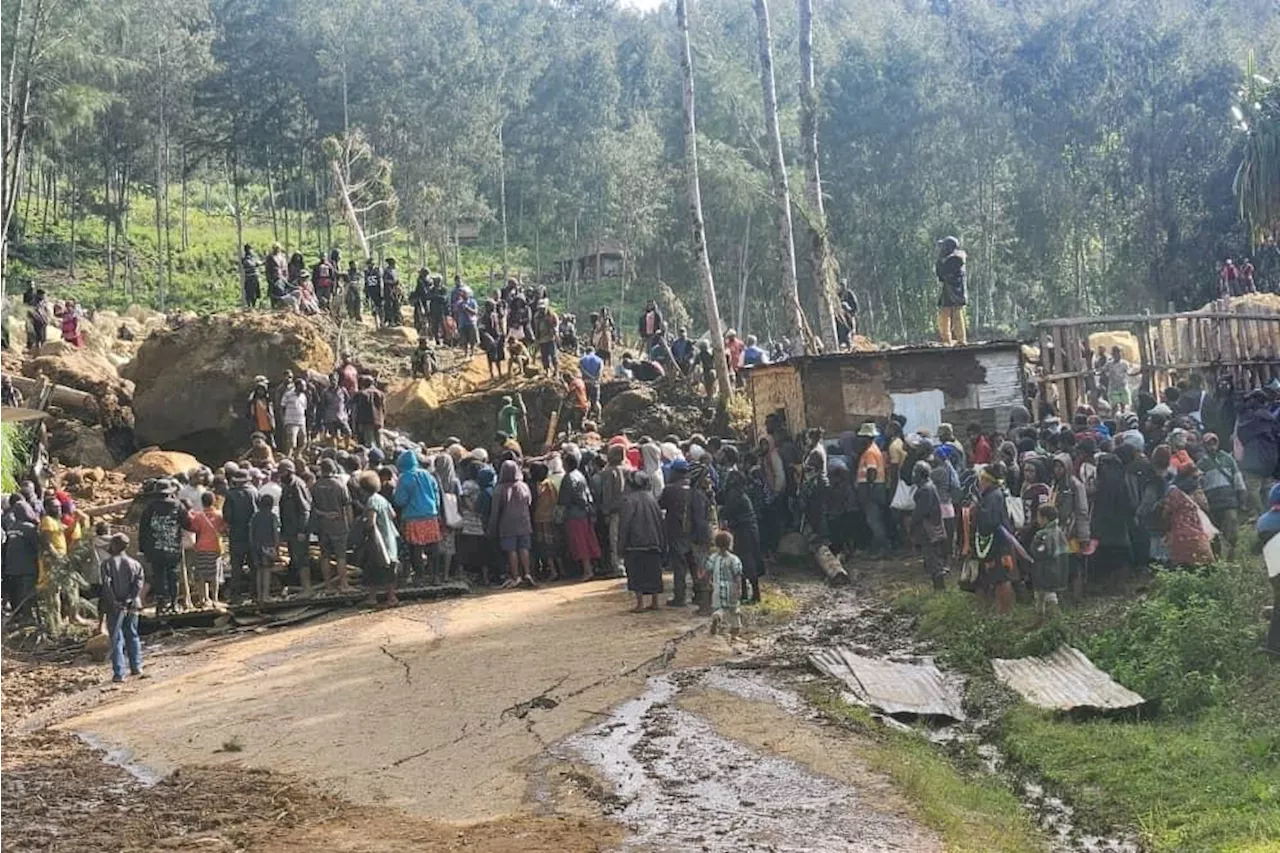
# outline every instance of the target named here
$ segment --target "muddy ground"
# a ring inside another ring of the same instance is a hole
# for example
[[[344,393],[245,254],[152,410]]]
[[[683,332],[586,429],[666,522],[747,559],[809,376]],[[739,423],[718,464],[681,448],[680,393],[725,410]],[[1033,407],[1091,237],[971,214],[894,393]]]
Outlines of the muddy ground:
[[[3,849],[17,851],[189,850],[312,851],[464,850],[491,853],[618,850],[723,853],[742,851],[943,851],[943,842],[894,786],[865,763],[866,736],[834,724],[800,698],[816,677],[804,663],[809,648],[837,638],[901,652],[906,629],[862,587],[835,591],[793,576],[779,585],[802,604],[798,619],[753,615],[745,641],[732,645],[687,610],[634,614],[621,582],[576,583],[331,617],[325,621],[234,639],[166,639],[148,649],[151,679],[112,689],[105,666],[25,664],[6,659],[3,682]]]

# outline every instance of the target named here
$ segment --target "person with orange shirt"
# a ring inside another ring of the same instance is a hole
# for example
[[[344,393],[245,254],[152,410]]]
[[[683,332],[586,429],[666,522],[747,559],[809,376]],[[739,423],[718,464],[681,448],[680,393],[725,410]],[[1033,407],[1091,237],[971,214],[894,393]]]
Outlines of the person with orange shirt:
[[[857,434],[857,447],[859,455],[855,477],[855,488],[871,534],[873,551],[878,554],[886,554],[890,551],[886,515],[888,504],[887,469],[883,453],[876,441],[878,431],[873,421],[862,424]]]

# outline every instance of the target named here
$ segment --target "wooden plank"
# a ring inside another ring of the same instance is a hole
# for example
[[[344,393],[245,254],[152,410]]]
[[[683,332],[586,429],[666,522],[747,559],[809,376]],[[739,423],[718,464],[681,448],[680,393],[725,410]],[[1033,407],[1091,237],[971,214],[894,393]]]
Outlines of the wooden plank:
[[[1233,312],[1212,311],[1208,312],[1186,312],[1154,314],[1109,315],[1105,316],[1049,319],[1039,321],[1038,325],[1050,329],[1057,327],[1107,325],[1123,325],[1137,322],[1165,320],[1176,318],[1198,317],[1213,318],[1226,318],[1239,316]],[[1280,314],[1259,314],[1261,320],[1280,322]]]

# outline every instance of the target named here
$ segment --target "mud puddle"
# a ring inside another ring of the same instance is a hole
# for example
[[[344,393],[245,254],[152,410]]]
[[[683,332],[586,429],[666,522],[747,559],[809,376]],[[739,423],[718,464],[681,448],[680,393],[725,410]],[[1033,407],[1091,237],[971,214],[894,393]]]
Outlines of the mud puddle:
[[[705,719],[675,706],[676,697],[687,687],[706,686],[756,701],[783,701],[798,713],[802,705],[797,697],[761,681],[713,669],[703,673],[666,674],[650,678],[643,695],[617,708],[606,720],[559,745],[558,757],[585,763],[614,786],[614,795],[605,805],[631,832],[623,848],[708,853],[744,850],[823,853],[872,853],[903,849],[898,842],[918,832],[911,820],[869,808],[856,789],[812,772],[796,762],[761,752],[722,736]]]
[[[865,588],[858,586],[828,590],[773,639],[773,653],[781,669],[789,671],[790,682],[813,680],[810,675],[803,675],[811,649],[841,643],[862,655],[904,660],[932,658],[931,651],[914,639],[911,618],[895,612]],[[889,727],[925,737],[942,751],[974,758],[983,771],[1003,779],[1031,813],[1049,840],[1053,853],[1139,853],[1142,849],[1137,840],[1119,835],[1097,835],[1081,830],[1075,809],[1061,798],[1050,794],[1039,780],[1028,777],[1009,766],[994,739],[997,726],[991,711],[981,701],[964,703],[968,719],[958,724],[936,726],[908,725],[894,718],[874,713],[874,717]],[[844,693],[843,699],[856,702],[852,696]]]

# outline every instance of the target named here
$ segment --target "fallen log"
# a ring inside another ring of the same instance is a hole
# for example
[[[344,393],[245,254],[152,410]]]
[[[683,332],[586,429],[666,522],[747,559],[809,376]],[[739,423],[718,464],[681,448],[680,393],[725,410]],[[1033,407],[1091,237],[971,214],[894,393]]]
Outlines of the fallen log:
[[[95,395],[62,385],[53,384],[49,404],[66,409],[76,409],[93,413],[97,412],[97,401]],[[38,380],[12,374],[11,379],[14,387],[28,399],[34,401],[40,392],[40,385],[48,380]]]
[[[840,561],[826,544],[819,544],[811,548],[811,552],[816,563],[822,571],[830,586],[842,586],[850,584],[850,577]]]
[[[135,498],[128,499],[86,509],[85,513],[91,518],[124,511],[130,508],[133,505]]]

